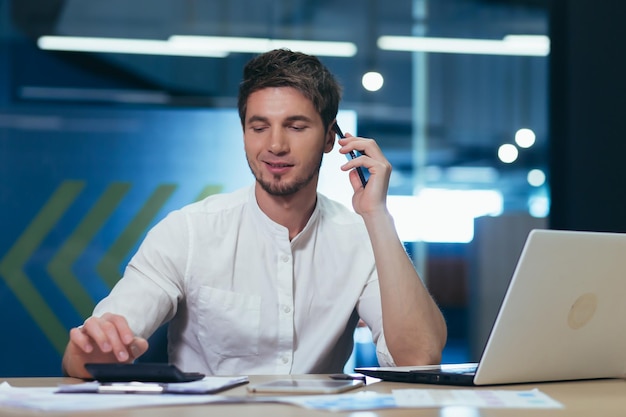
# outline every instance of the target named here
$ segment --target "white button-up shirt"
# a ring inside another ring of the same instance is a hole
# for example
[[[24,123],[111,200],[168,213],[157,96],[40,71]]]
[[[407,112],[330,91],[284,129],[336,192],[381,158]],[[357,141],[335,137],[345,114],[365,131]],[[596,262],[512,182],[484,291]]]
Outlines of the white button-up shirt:
[[[150,231],[120,280],[109,295],[96,306],[94,316],[109,312],[125,315],[133,332],[147,338],[163,323],[170,320],[168,348],[170,362],[185,370],[203,372],[210,375],[247,374],[329,373],[341,371],[353,347],[352,336],[359,316],[371,327],[380,365],[392,366],[393,362],[384,341],[379,286],[371,245],[361,217],[319,193],[315,210],[302,232],[290,241],[287,229],[269,219],[258,207],[253,186],[227,194],[215,195],[171,213]]]

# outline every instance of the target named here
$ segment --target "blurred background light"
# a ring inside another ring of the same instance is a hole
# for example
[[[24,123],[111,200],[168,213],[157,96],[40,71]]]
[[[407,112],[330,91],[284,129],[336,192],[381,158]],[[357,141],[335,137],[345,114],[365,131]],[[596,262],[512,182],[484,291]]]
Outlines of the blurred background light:
[[[518,150],[514,145],[510,144],[503,144],[498,149],[498,156],[501,161],[505,163],[511,163],[517,160],[519,154]]]
[[[385,50],[445,53],[499,55],[534,56],[547,56],[550,51],[550,41],[548,37],[543,35],[508,35],[501,39],[440,38],[436,37],[402,36],[379,36],[377,43],[378,47]]]
[[[522,128],[517,131],[515,135],[515,140],[516,144],[522,148],[529,148],[534,145],[536,138],[535,133],[530,129],[526,128]]]
[[[527,176],[527,180],[530,185],[534,187],[539,187],[545,184],[546,179],[546,175],[545,174],[542,170],[538,169],[533,169],[529,171]]]
[[[384,79],[382,75],[378,72],[371,71],[364,74],[362,78],[362,84],[365,89],[372,92],[377,91],[381,89],[384,83]]]
[[[469,243],[473,238],[474,234],[474,219],[483,216],[497,216],[503,212],[503,196],[499,191],[491,190],[458,190],[425,188],[417,196],[405,196],[395,195],[389,196],[387,201],[389,210],[394,218],[395,224],[401,240],[405,242],[423,241],[428,242]]]

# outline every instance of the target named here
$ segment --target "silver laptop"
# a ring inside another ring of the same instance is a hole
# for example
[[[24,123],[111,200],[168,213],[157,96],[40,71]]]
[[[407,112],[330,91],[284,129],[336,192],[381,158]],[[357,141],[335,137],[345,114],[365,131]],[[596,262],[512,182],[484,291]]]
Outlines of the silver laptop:
[[[626,365],[626,234],[590,232],[543,230],[538,229],[530,232],[479,363],[416,367],[365,367],[355,369],[359,373],[391,381],[456,385],[482,385],[624,377]]]

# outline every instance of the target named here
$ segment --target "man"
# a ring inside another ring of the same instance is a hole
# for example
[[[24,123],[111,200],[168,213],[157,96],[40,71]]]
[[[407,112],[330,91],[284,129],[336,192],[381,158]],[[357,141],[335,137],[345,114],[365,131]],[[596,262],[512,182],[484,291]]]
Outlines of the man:
[[[316,192],[322,156],[332,150],[335,139],[334,125],[340,98],[340,86],[316,57],[281,49],[261,54],[246,65],[238,99],[246,157],[257,183],[248,188],[211,197],[173,212],[151,230],[110,295],[100,302],[84,325],[72,330],[63,360],[64,373],[77,377],[90,378],[83,365],[89,362],[130,362],[148,350],[147,338],[162,324],[169,321],[168,340],[169,361],[182,369],[214,375],[239,374],[331,373],[341,371],[352,350],[352,335],[359,318],[371,327],[380,364],[389,366],[439,363],[446,338],[446,326],[440,311],[419,278],[396,233],[393,220],[385,207],[391,167],[374,140],[350,136],[339,140],[341,154],[357,149],[365,155],[344,164],[354,191],[352,212]],[[369,183],[363,188],[355,169],[362,166],[370,171]]]

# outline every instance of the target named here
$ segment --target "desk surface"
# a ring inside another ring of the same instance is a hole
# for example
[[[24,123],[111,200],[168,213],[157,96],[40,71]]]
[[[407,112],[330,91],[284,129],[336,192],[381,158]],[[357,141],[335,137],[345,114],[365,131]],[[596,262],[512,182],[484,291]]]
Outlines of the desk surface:
[[[565,409],[551,410],[493,409],[476,409],[468,407],[448,407],[436,409],[395,409],[375,410],[364,412],[331,412],[305,409],[296,406],[281,404],[194,405],[153,408],[140,408],[91,412],[79,412],[80,416],[91,417],[113,416],[124,417],[200,417],[215,416],[226,417],[230,416],[245,417],[271,416],[275,417],[290,416],[317,416],[386,417],[430,416],[447,417],[518,416],[595,416],[626,416],[626,380],[601,380],[496,386],[462,389],[498,389],[527,390],[536,388],[565,405]],[[70,378],[0,378],[0,382],[5,381],[14,386],[56,386],[61,383],[74,383],[83,381]],[[450,389],[455,387],[385,382],[381,381],[368,385],[360,390],[388,393],[393,389],[428,388]],[[17,411],[0,408],[0,416],[54,416],[69,415],[66,413],[50,413],[32,412],[21,410]],[[223,393],[230,396],[248,396],[245,386],[239,386]],[[250,376],[251,383],[275,379],[284,379],[284,376]],[[293,375],[286,378],[328,378],[323,375]]]

